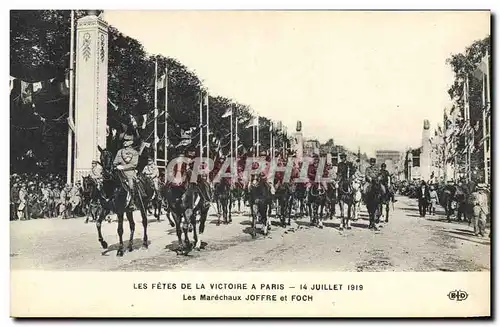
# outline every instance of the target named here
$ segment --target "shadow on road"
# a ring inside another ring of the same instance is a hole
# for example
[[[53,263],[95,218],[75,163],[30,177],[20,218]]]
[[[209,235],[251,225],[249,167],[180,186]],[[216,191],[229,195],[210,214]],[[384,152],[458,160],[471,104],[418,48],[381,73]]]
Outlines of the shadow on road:
[[[119,247],[119,243],[115,243],[115,244],[109,246],[106,250],[101,253],[104,257],[105,256],[110,252],[115,251],[117,251]],[[139,238],[135,238],[132,242],[132,248],[133,250],[137,250],[141,248],[143,240]],[[129,245],[129,241],[128,240],[123,242],[123,249],[128,250]],[[148,247],[151,243],[151,241],[148,241]]]
[[[454,233],[451,231],[445,231],[446,234],[451,237],[457,239],[474,243],[487,246],[491,244],[490,241],[484,239],[479,238],[477,239],[473,239],[460,236],[457,235],[464,235],[462,234]],[[476,236],[468,234],[466,234],[466,236],[470,236],[474,238],[476,238]],[[483,240],[485,241],[480,241]]]
[[[240,224],[241,225],[247,226],[251,226],[252,225],[252,221],[250,220],[243,220],[245,221],[241,221]]]

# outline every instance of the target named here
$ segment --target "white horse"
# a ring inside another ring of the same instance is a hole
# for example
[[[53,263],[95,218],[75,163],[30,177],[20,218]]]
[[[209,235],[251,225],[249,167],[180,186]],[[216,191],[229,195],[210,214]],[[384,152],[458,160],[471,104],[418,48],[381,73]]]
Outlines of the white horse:
[[[353,220],[355,221],[359,219],[359,214],[361,203],[362,195],[361,191],[362,189],[362,185],[360,181],[361,180],[354,180],[352,184],[352,186],[354,193],[353,202],[354,200],[353,207]]]

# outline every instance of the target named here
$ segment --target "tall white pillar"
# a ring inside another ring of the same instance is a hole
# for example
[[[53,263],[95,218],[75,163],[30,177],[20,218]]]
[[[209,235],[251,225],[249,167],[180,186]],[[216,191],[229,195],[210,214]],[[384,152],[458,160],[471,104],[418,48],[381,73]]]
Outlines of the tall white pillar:
[[[430,131],[430,124],[428,120],[424,120],[422,135],[422,150],[420,156],[420,169],[421,179],[425,181],[429,180],[431,173],[431,154]]]
[[[98,147],[106,148],[107,104],[108,47],[108,24],[94,13],[89,11],[89,15],[78,19],[77,26],[76,67],[75,96],[75,124],[76,128],[75,149],[75,163],[74,180],[77,181],[90,173],[92,160],[98,160],[100,155]]]

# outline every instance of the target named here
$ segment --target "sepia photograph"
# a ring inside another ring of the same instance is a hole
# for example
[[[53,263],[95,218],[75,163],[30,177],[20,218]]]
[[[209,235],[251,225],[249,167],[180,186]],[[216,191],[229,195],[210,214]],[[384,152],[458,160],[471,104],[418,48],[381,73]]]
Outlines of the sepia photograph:
[[[62,10],[10,10],[10,256],[12,316],[116,316],[122,315],[152,316],[218,316],[227,304],[239,309],[228,315],[245,316],[247,302],[269,307],[253,317],[268,316],[273,309],[289,316],[371,316],[376,308],[354,307],[354,302],[370,304],[386,290],[397,305],[399,294],[442,286],[434,309],[432,292],[425,307],[391,311],[387,306],[376,314],[384,316],[490,316],[492,223],[491,87],[492,48],[490,11],[284,11]],[[167,298],[169,291],[181,311],[173,312],[157,304],[139,313],[140,304],[106,304],[136,294],[147,300]],[[126,291],[105,295],[99,308],[90,305],[97,284]],[[43,299],[52,294],[75,292],[77,285],[82,292],[75,303],[60,304],[61,298]],[[45,282],[54,279],[50,289]]]

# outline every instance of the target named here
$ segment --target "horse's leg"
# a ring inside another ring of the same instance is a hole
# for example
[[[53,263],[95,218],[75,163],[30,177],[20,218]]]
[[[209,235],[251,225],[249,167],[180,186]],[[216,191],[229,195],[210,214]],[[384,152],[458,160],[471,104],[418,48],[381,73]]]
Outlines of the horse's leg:
[[[324,203],[321,203],[320,206],[319,220],[318,224],[319,228],[323,228],[323,217]]]
[[[98,240],[100,243],[103,249],[107,249],[108,245],[106,241],[103,239],[102,230],[101,232],[102,222],[106,215],[106,211],[104,210],[103,210],[98,217],[96,222],[96,226],[98,234]]]
[[[389,222],[389,214],[390,208],[389,201],[386,205],[386,222]]]
[[[349,202],[348,207],[348,211],[346,219],[346,229],[351,229],[351,219],[353,211],[353,202]]]
[[[193,226],[193,244],[194,248],[195,248],[199,249],[198,238],[198,232],[196,224],[196,215],[194,212],[191,219],[191,223]],[[201,209],[200,211],[200,217],[201,215]]]
[[[230,223],[232,223],[232,210],[229,210],[228,216],[229,214],[228,221]],[[235,203],[233,202],[233,198],[231,194],[229,199],[230,203],[231,208]]]
[[[254,239],[256,237],[257,223],[257,219],[258,209],[256,205],[255,204],[251,204],[250,207],[251,212],[252,220],[251,234]]]
[[[149,245],[148,242],[148,237],[147,233],[148,221],[146,210],[144,207],[144,202],[142,198],[140,198],[141,203],[140,207],[140,211],[142,219],[143,231],[144,233],[143,238],[143,242],[142,246],[146,249],[147,249]]]
[[[129,223],[130,231],[130,236],[128,249],[130,253],[131,252],[133,251],[133,243],[135,228],[135,223],[133,217],[133,212],[130,210],[129,209],[126,213],[127,218]]]
[[[118,222],[117,231],[119,238],[119,247],[117,251],[117,256],[123,256],[124,252],[123,247],[123,227],[124,213],[122,212],[118,212],[120,213],[117,213]]]

